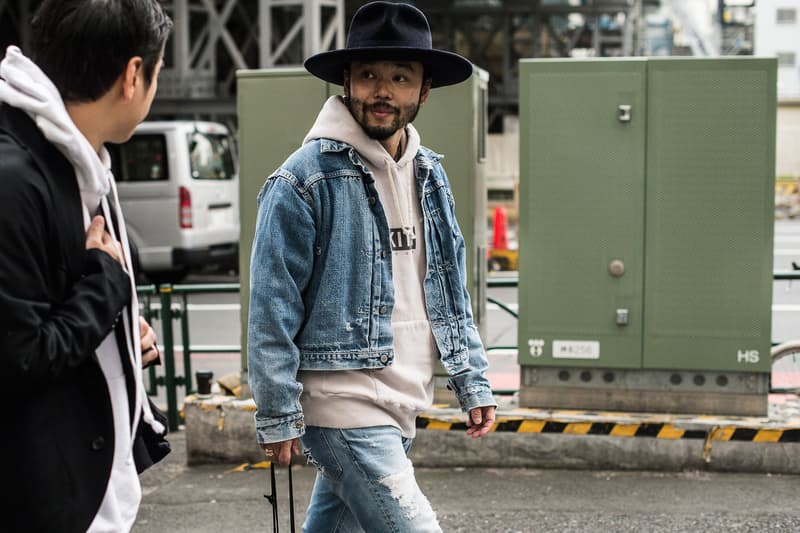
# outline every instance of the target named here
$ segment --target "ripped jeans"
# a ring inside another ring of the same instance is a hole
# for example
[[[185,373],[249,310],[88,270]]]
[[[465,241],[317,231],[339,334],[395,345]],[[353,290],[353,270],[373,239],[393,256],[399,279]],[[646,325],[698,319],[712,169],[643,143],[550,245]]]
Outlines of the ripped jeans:
[[[352,429],[338,429],[307,426],[305,435],[301,438],[305,454],[318,470],[306,518],[302,530],[307,533],[334,532],[367,532],[372,533],[395,532],[442,532],[430,504],[417,485],[412,465],[407,456],[412,440],[401,436],[400,429],[390,426],[381,426]]]

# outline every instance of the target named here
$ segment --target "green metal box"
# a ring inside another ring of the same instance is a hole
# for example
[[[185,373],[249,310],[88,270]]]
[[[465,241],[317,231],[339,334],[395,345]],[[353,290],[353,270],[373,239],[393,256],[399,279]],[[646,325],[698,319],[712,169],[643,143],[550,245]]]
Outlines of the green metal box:
[[[677,58],[639,58],[604,60],[523,60],[520,64],[520,322],[521,406],[749,414],[765,414],[770,370],[776,85],[776,60],[738,57],[711,59]]]
[[[246,328],[249,299],[249,264],[257,210],[256,195],[266,179],[301,143],[326,99],[333,94],[341,94],[343,88],[319,80],[300,67],[237,71],[237,78],[240,172],[240,217],[241,221],[240,262],[242,338],[243,355],[242,368],[246,370]],[[413,124],[420,132],[423,145],[445,156],[443,162],[452,186],[456,204],[456,215],[466,242],[468,281],[476,323],[480,331],[484,330],[486,273],[486,229],[485,225],[486,193],[484,170],[488,73],[476,68],[473,77],[458,85],[433,90]],[[436,373],[444,374],[441,367]]]

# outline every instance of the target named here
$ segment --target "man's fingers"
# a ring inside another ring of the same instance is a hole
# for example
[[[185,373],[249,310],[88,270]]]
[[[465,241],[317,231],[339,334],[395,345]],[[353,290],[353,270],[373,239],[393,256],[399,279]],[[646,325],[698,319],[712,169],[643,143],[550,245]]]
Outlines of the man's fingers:
[[[90,248],[89,244],[94,243],[99,244],[103,242],[103,236],[105,223],[103,217],[98,215],[93,218],[87,231],[87,249]]]
[[[157,337],[155,331],[150,327],[148,326],[144,329],[140,329],[140,343],[142,347],[146,349],[151,347],[155,344]]]
[[[293,443],[292,441],[283,441],[281,445],[278,457],[278,465],[285,467],[289,465],[291,460],[292,453]]]
[[[495,407],[483,407],[470,410],[470,415],[467,421],[467,435],[476,438],[484,436],[490,432],[495,422]]]
[[[291,439],[291,440],[266,444],[261,445],[265,452],[267,459],[276,463],[280,466],[286,467],[290,465],[292,457],[300,452],[300,448],[299,439]]]
[[[98,215],[93,218],[87,231],[86,241],[85,245],[87,250],[92,249],[99,249],[110,255],[114,259],[124,266],[122,258],[121,246],[111,236],[105,229],[105,222],[103,217]]]
[[[472,409],[471,416],[473,423],[477,424],[481,424],[482,422],[482,413],[480,408]]]
[[[92,218],[90,225],[89,231],[97,235],[101,234],[105,226],[104,216],[97,215]]]

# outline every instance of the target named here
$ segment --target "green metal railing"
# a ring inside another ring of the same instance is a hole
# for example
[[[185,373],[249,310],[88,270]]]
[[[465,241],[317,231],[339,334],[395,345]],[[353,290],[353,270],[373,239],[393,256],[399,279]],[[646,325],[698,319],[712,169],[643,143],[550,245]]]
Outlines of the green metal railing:
[[[163,348],[163,360],[164,376],[157,376],[155,367],[150,367],[148,395],[156,395],[158,386],[166,387],[167,415],[170,430],[177,430],[179,423],[179,409],[177,403],[177,387],[183,385],[187,396],[194,392],[192,386],[191,357],[192,353],[228,353],[234,349],[241,352],[241,347],[193,347],[190,342],[190,334],[188,312],[188,295],[193,294],[236,293],[240,291],[240,283],[219,283],[215,284],[163,285],[156,287],[152,285],[139,286],[137,289],[143,309],[142,314],[148,322],[158,318],[161,322],[162,330],[159,343]],[[183,375],[175,375],[174,333],[173,324],[176,320],[180,321],[180,329],[182,339]],[[518,284],[518,276],[490,277],[487,282],[488,288],[516,288]],[[800,271],[775,271],[773,277],[777,281],[785,281],[800,280]],[[516,319],[519,314],[503,302],[491,297],[487,297],[487,301],[496,305]],[[489,346],[486,351],[501,350],[516,350],[518,346]],[[493,390],[497,395],[509,395],[518,391],[512,390]],[[156,296],[160,305],[157,310],[153,304]],[[179,302],[174,302],[177,295]]]
[[[143,309],[142,314],[148,322],[158,318],[161,322],[162,330],[159,343],[163,348],[163,360],[164,376],[157,376],[155,367],[149,368],[149,385],[148,394],[157,395],[157,386],[164,386],[166,391],[167,417],[170,430],[177,430],[179,425],[179,410],[177,400],[177,387],[183,385],[187,396],[194,393],[192,385],[192,368],[191,357],[193,353],[226,353],[231,351],[231,347],[193,347],[190,342],[188,306],[188,295],[193,294],[238,293],[240,289],[240,283],[220,283],[216,284],[161,285],[157,288],[152,285],[137,287]],[[175,366],[174,334],[173,321],[180,321],[183,364],[183,375],[176,375]],[[153,307],[153,298],[158,295],[159,309]],[[180,299],[175,306],[174,297]],[[236,347],[236,351],[241,351],[241,347]]]

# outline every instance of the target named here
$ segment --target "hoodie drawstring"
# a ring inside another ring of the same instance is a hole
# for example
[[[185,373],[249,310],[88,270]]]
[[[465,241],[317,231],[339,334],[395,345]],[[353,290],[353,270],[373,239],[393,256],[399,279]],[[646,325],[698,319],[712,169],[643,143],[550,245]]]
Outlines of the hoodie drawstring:
[[[413,201],[411,186],[404,186],[401,182],[400,186],[404,188],[406,193],[405,201],[406,205],[406,216],[404,216],[400,204],[398,191],[396,182],[400,180],[396,168],[396,163],[387,157],[384,160],[389,174],[388,179],[395,209],[400,219],[400,223],[403,231],[410,240],[413,236],[414,230],[413,209],[412,205]]]

